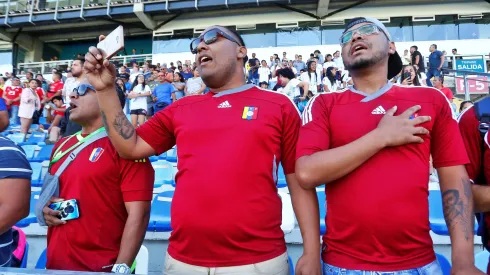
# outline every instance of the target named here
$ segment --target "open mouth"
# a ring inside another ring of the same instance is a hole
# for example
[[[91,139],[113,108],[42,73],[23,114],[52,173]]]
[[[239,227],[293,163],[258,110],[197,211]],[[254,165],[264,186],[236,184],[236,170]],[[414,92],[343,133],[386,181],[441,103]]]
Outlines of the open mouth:
[[[351,50],[351,54],[355,54],[362,51],[363,50],[367,50],[367,47],[361,44],[353,46]]]
[[[77,105],[72,102],[68,105],[70,105],[71,109],[72,110],[77,108]]]
[[[202,56],[200,59],[200,65],[204,65],[211,62],[213,59],[211,57],[204,55],[206,56]]]

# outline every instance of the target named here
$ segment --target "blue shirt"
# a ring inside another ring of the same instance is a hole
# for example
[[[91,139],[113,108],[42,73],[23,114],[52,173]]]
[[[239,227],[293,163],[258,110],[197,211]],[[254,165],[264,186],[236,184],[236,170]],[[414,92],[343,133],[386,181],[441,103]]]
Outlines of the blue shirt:
[[[163,102],[168,104],[172,104],[172,100],[171,95],[175,88],[171,83],[166,82],[161,84],[160,84],[156,87],[155,88],[152,94],[153,96],[157,97],[157,101],[154,103],[159,103]]]
[[[184,80],[186,80],[193,77],[193,73],[191,72],[186,73],[182,72],[181,73],[184,78]]]
[[[0,111],[7,111],[7,108],[5,102],[3,98],[0,98]]]
[[[432,69],[436,69],[440,67],[441,63],[441,56],[443,56],[442,52],[437,50],[433,52],[432,52],[429,57],[429,68]]]
[[[29,163],[26,158],[24,151],[8,138],[0,136],[0,180],[8,178],[27,179],[31,179],[32,170]],[[13,236],[12,235],[12,231],[11,229],[0,235],[0,267],[9,267],[13,248],[11,244]],[[2,191],[8,192],[6,189]]]

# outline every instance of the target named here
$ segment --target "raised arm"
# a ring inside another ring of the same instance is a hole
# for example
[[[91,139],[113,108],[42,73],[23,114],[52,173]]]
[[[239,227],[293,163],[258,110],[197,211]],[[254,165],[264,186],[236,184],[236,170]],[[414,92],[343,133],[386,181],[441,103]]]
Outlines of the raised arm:
[[[116,90],[115,83],[116,69],[109,61],[103,58],[103,52],[95,47],[90,47],[88,52],[85,57],[86,61],[84,65],[84,70],[86,71],[89,82],[96,90],[104,124],[109,137],[112,143],[115,147],[121,157],[129,159],[139,159],[151,156],[156,153],[152,147],[135,133],[135,129],[124,113],[120,104]]]

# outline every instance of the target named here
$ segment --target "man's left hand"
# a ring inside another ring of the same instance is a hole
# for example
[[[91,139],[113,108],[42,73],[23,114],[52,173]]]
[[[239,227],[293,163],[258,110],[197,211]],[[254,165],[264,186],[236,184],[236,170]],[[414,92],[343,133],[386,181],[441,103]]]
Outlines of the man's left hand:
[[[451,271],[451,275],[483,275],[487,274],[483,272],[478,269],[473,265],[463,268],[452,268]]]
[[[316,253],[318,254],[313,255],[303,254],[301,258],[297,262],[295,270],[295,274],[300,275],[321,275],[322,273],[322,269],[320,259],[320,252]]]

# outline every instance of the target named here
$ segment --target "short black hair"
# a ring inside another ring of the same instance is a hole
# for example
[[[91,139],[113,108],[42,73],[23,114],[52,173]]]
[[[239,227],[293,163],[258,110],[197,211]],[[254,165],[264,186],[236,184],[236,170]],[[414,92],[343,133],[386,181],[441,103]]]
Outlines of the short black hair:
[[[433,46],[434,46],[435,49],[437,49],[437,45],[435,44],[430,45]]]
[[[62,96],[59,95],[57,96],[52,97],[50,101],[54,103],[54,100],[64,101],[63,100]]]
[[[418,47],[414,45],[410,47],[413,48],[417,51],[418,49]]]
[[[61,78],[62,80],[62,74],[59,72],[57,71],[54,73],[53,74],[58,76],[60,80]]]
[[[453,48],[452,51],[457,51],[457,48]],[[470,101],[464,101],[467,103],[473,103]]]
[[[229,31],[237,38],[240,45],[244,47],[246,47],[246,45],[242,37],[236,30],[231,28],[225,27],[225,28]],[[243,59],[243,65],[244,67],[246,63],[247,65],[248,57],[249,56],[245,56]]]
[[[278,76],[282,76],[287,78],[290,79],[290,80],[295,78],[295,75],[293,71],[289,68],[285,68],[278,70],[277,73]]]
[[[85,62],[85,58],[84,57],[80,57],[78,58],[77,58],[73,61],[77,61],[77,60],[81,62],[82,65],[82,67]]]

